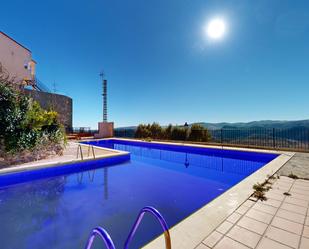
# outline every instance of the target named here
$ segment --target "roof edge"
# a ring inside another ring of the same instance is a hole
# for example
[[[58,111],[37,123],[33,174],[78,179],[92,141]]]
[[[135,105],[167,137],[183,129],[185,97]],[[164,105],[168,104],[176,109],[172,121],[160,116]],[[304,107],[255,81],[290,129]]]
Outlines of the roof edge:
[[[31,53],[32,53],[31,50],[26,47],[20,43],[18,42],[14,39],[5,33],[1,31],[0,32],[2,34],[17,44],[25,49]]]

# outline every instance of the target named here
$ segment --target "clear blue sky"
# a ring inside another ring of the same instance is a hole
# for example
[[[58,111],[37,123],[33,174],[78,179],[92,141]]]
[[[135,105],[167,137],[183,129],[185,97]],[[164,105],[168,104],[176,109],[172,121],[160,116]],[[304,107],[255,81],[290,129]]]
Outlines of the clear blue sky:
[[[162,124],[203,121],[210,122],[227,122],[269,119],[291,120],[309,118],[309,1],[293,0],[232,1],[182,0],[133,0],[127,1],[111,0],[44,0],[24,1],[11,0],[1,2],[0,29],[33,51],[33,58],[38,62],[37,69],[37,77],[51,88],[55,80],[57,86],[57,90],[72,97],[74,102],[74,126],[96,126],[97,121],[102,119],[102,111],[101,86],[99,73],[103,68],[109,83],[109,121],[115,121],[116,126],[136,125],[141,122],[151,122],[156,121]],[[210,42],[205,36],[203,29],[208,20],[220,16],[226,21],[228,33],[218,42]]]

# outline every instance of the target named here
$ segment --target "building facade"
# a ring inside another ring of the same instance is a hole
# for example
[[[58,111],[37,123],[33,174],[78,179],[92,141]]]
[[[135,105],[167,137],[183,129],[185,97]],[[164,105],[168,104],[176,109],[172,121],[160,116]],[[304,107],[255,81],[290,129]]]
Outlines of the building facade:
[[[42,108],[47,109],[52,109],[58,112],[59,120],[64,126],[68,130],[72,130],[72,100],[70,97],[44,91],[42,89],[38,84],[35,73],[36,73],[36,62],[32,59],[32,55],[30,50],[6,34],[0,31],[0,62],[5,72],[14,83],[19,84],[23,88],[23,92],[35,100],[39,102]]]
[[[24,85],[30,84],[35,78],[35,72],[36,62],[32,58],[31,51],[4,33],[0,31],[0,61],[3,67],[7,72],[9,76],[14,82],[23,84]]]

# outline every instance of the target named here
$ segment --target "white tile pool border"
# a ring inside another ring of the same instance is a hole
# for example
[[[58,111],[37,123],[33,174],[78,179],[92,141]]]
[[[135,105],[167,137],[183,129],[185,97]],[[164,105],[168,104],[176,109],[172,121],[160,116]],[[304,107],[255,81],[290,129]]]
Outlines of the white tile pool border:
[[[97,156],[94,158],[85,158],[82,160],[81,158],[71,159],[65,159],[63,160],[55,158],[55,159],[51,158],[50,161],[46,162],[35,161],[30,164],[24,165],[18,165],[7,168],[0,169],[0,176],[4,174],[14,173],[18,172],[35,170],[40,169],[52,167],[58,167],[65,166],[65,165],[77,163],[91,161],[97,161],[106,158],[110,158],[120,156],[127,155],[131,154],[129,152],[112,149],[99,147],[100,146],[93,146],[93,147],[97,149],[112,152],[115,154],[109,154]],[[70,143],[78,145],[80,144],[81,146],[88,147],[92,145],[90,145],[76,142],[72,142]]]
[[[253,191],[252,187],[257,182],[261,183],[274,174],[296,154],[292,152],[246,148],[205,145],[196,144],[163,142],[154,141],[153,143],[177,145],[180,146],[186,146],[232,150],[278,154],[279,156],[231,188],[227,191],[210,202],[171,228],[170,231],[172,243],[172,248],[179,249],[192,249],[197,248],[202,241],[223,221],[232,213],[244,202],[252,195]],[[165,248],[164,243],[164,236],[161,235],[143,247],[143,249],[160,249]],[[130,139],[109,138],[112,139],[141,142],[142,140]]]

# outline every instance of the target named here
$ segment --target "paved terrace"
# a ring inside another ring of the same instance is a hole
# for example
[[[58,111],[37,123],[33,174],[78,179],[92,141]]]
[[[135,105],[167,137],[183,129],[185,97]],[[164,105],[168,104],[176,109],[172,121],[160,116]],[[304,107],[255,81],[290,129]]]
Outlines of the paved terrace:
[[[299,179],[295,180],[281,175],[280,179],[276,180],[272,186],[272,189],[266,193],[267,201],[253,201],[249,199],[245,202],[213,231],[196,249],[247,249],[251,248],[264,249],[290,249],[292,248],[309,249],[309,181]],[[285,192],[290,193],[290,196],[284,195]]]
[[[16,171],[26,170],[45,167],[53,165],[55,166],[67,163],[77,162],[85,160],[92,160],[93,158],[92,149],[88,156],[88,145],[81,145],[83,156],[83,160],[81,160],[80,151],[77,159],[78,143],[72,142],[68,142],[68,143],[64,151],[62,156],[52,156],[46,159],[36,161],[8,167],[0,169],[0,173],[6,173]],[[115,150],[111,150],[106,148],[94,147],[95,158],[102,158],[116,155],[125,154],[125,153],[119,152]]]

